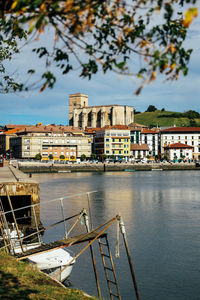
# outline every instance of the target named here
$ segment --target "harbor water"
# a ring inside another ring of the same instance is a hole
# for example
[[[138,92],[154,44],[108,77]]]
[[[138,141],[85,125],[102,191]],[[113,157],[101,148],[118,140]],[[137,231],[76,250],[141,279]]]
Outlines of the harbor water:
[[[41,221],[46,226],[61,219],[61,209],[53,203],[42,203],[52,199],[71,195],[69,199],[63,200],[65,217],[78,213],[84,208],[88,209],[88,200],[86,195],[74,197],[74,193],[82,193],[90,191],[97,191],[90,196],[90,205],[93,228],[105,222],[120,213],[124,221],[130,250],[141,300],[150,300],[195,300],[200,299],[200,286],[199,282],[200,270],[200,171],[166,171],[145,172],[71,173],[47,174],[36,174],[32,177],[40,183],[41,211]],[[81,289],[89,294],[97,296],[96,288],[89,249],[77,259],[70,277],[71,287]],[[136,299],[122,237],[120,237],[120,259],[114,259],[121,295],[123,300]],[[97,242],[94,247],[96,256],[103,299],[108,299],[108,294]],[[46,243],[63,237],[64,233],[63,224],[44,233],[43,239]],[[113,257],[115,257],[116,231],[117,222],[108,229],[108,237]],[[86,231],[80,221],[74,234]],[[72,246],[71,249],[76,255],[83,246]],[[74,221],[71,221],[65,225],[69,227]]]

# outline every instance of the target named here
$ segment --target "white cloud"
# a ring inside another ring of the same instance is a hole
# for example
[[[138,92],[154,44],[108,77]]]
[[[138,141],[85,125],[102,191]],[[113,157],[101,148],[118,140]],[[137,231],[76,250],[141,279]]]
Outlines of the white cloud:
[[[0,124],[11,123],[35,123],[41,121],[45,123],[58,123],[66,124],[68,111],[68,95],[79,92],[88,94],[89,98],[89,105],[112,104],[133,105],[138,111],[145,111],[149,104],[152,104],[159,108],[163,107],[168,110],[181,111],[192,109],[200,111],[199,99],[200,91],[200,61],[199,57],[200,51],[200,20],[196,19],[191,27],[188,38],[185,44],[188,48],[193,48],[194,50],[190,64],[190,70],[187,77],[182,77],[176,82],[163,84],[162,78],[158,78],[151,86],[145,86],[140,96],[135,96],[134,92],[138,86],[136,80],[129,77],[121,77],[117,74],[111,73],[104,75],[99,73],[90,81],[79,77],[78,72],[72,72],[65,76],[56,71],[57,77],[57,82],[53,90],[47,90],[40,94],[37,90],[31,92],[16,95],[12,94],[5,95],[1,94],[0,99],[0,105],[1,109],[0,118]],[[18,72],[25,79],[25,73],[27,69],[35,67],[40,73],[42,70],[42,64],[30,50],[33,46],[33,44],[23,48],[23,52],[11,62],[9,62],[10,70]]]

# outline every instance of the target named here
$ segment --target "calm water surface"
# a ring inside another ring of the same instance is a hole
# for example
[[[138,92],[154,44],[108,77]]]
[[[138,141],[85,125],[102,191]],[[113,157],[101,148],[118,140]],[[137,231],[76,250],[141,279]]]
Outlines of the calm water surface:
[[[91,196],[91,209],[93,226],[97,226],[120,213],[124,220],[130,249],[141,299],[148,300],[169,300],[173,299],[190,300],[200,299],[200,286],[199,282],[200,274],[200,171],[172,171],[166,172],[156,171],[154,172],[130,172],[84,173],[38,174],[32,177],[40,182],[41,196],[41,202],[52,199],[83,192],[98,191]],[[70,278],[72,287],[82,289],[91,295],[97,295],[89,250],[77,260]],[[135,296],[123,243],[121,238],[120,243],[120,259],[114,259],[121,292],[122,299],[136,299]],[[41,205],[41,217],[43,224],[47,225],[60,219],[61,215],[60,206],[51,203]],[[85,196],[66,199],[64,205],[66,217],[78,212],[87,207],[88,202]],[[59,226],[44,235],[44,241],[50,241],[62,237],[64,233],[63,226]],[[108,296],[98,249],[96,247],[97,259],[97,264],[100,274],[102,293],[106,300]],[[116,238],[116,224],[108,229],[111,248],[114,257]],[[77,246],[71,246],[75,254],[80,250]],[[79,224],[76,231],[84,230],[83,225]]]

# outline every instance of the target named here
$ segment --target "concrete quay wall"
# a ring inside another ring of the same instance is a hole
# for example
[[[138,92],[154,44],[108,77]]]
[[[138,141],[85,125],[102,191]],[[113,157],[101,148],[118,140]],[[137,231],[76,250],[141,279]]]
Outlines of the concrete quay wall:
[[[200,170],[200,167],[196,167],[196,163],[171,163],[173,164],[165,163],[167,164],[159,163],[154,164],[150,163],[144,164],[145,163],[140,164],[138,163],[134,164],[124,163],[125,164],[119,163],[111,163],[105,164],[101,163],[95,164],[59,164],[29,163],[31,164],[25,163],[19,163],[19,169],[26,173],[47,173],[82,172],[87,172],[122,171],[132,170],[137,171],[141,171],[164,170]]]

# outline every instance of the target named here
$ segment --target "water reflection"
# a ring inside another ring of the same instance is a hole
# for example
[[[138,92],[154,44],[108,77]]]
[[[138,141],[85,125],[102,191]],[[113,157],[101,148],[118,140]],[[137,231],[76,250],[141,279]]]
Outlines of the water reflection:
[[[90,204],[93,221],[93,225],[97,226],[120,212],[125,222],[126,226],[129,244],[135,267],[137,281],[141,295],[141,299],[160,300],[179,299],[183,300],[194,299],[199,299],[200,290],[199,281],[200,239],[199,238],[200,218],[199,220],[200,202],[199,196],[200,190],[199,180],[200,176],[199,171],[170,172],[161,172],[136,172],[88,173],[42,174],[34,175],[34,179],[38,180],[41,184],[41,203],[45,200],[61,197],[72,194],[97,190],[97,193],[92,194]],[[91,294],[96,294],[96,290],[91,266],[88,262],[90,258],[88,252],[76,265],[71,276],[73,285],[83,289]],[[122,299],[134,299],[133,290],[124,249],[122,243],[120,247],[121,261],[115,261],[119,277]],[[87,196],[66,199],[64,207],[66,216],[72,215],[83,208],[88,206]],[[45,204],[41,209],[42,221],[47,223],[59,219],[60,207]],[[112,226],[109,230],[109,238],[113,249],[115,244],[116,227]],[[56,234],[52,232],[51,239],[63,234],[63,228],[59,227]],[[88,278],[86,277],[84,269],[88,271]],[[78,230],[82,230],[81,223]],[[97,264],[101,263],[98,257]]]

